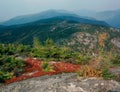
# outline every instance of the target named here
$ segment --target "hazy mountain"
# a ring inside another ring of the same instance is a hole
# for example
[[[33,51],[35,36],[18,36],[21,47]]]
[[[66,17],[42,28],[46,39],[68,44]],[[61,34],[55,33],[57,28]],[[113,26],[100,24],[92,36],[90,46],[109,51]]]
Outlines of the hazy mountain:
[[[79,16],[68,11],[62,10],[46,10],[48,11],[44,11],[37,14],[25,15],[16,17],[9,20],[3,23],[3,25],[11,25],[22,24],[36,21],[43,19],[52,18],[52,17],[61,16]]]
[[[112,11],[106,11],[100,12],[96,12],[94,16],[99,19],[105,20],[110,19],[114,17],[116,16],[114,15],[119,15],[120,14],[120,10],[116,10]]]
[[[95,18],[99,19],[104,20],[109,24],[114,27],[119,28],[120,28],[120,10],[115,10],[117,11],[111,11],[101,12],[95,15]]]
[[[77,11],[76,14],[84,16],[92,17],[98,20],[100,20],[104,21],[113,27],[118,28],[120,28],[120,10],[109,11],[97,12],[92,11],[88,10],[79,10],[81,11]]]
[[[53,20],[58,21],[56,20],[61,20],[66,21],[64,20],[69,21],[76,22],[84,24],[91,24],[105,26],[109,26],[106,22],[102,21],[93,20],[89,19],[81,18],[78,16],[56,16],[58,17],[54,17],[50,18],[37,21],[32,23],[27,23],[29,24],[42,23],[50,22],[49,23],[52,21],[53,23]]]
[[[89,10],[82,10],[74,12],[70,12],[65,10],[46,10],[48,11],[44,11],[37,14],[33,14],[20,16],[13,18],[7,21],[2,23],[2,25],[7,25],[7,26],[11,25],[15,25],[28,23],[36,21],[43,19],[46,19],[58,16],[70,16],[83,18],[93,20],[97,20],[104,21],[113,27],[118,28],[120,28],[120,16],[119,18],[120,14],[120,10],[109,11],[97,12]]]
[[[113,18],[105,20],[107,23],[116,28],[120,28],[120,13],[119,15],[115,15]]]
[[[89,17],[93,19],[96,19],[92,17],[95,13],[96,15],[96,12],[91,10],[81,9],[83,10],[75,11],[74,12],[74,13],[80,16],[84,16]]]
[[[59,16],[70,16],[82,18],[87,19],[91,19],[89,20],[95,21],[95,19],[91,17],[84,16],[80,15],[80,16],[72,12],[71,12],[64,10],[46,10],[48,11],[44,11],[42,12],[37,14],[25,15],[16,17],[11,19],[7,21],[2,23],[2,25],[10,26],[11,25],[16,25],[28,23],[40,20],[45,19],[46,19]]]
[[[4,26],[0,25],[0,28]]]
[[[0,28],[4,28],[6,26],[0,25]]]

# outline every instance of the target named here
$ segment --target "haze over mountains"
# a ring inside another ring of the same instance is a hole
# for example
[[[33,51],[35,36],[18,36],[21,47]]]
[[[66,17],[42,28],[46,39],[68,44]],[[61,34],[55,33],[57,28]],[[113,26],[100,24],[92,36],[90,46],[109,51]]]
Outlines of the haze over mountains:
[[[46,11],[45,11],[35,14],[28,15],[18,16],[2,23],[0,24],[10,26],[10,25],[14,25],[23,24],[36,21],[43,19],[52,18],[52,17],[61,16],[72,16],[74,17],[88,19],[94,21],[102,21],[107,22],[105,23],[111,26],[116,28],[120,28],[120,17],[119,19],[120,14],[120,10],[111,11],[97,12],[86,10],[81,10],[76,12],[72,12],[64,10],[48,10]]]
[[[77,14],[82,16],[86,16],[87,18],[87,16],[92,17],[98,20],[104,21],[113,27],[118,28],[120,28],[120,8],[119,10],[115,10],[107,11],[98,12],[87,10],[82,10],[75,12]]]
[[[28,23],[38,21],[42,19],[46,19],[55,17],[58,16],[56,17],[60,16],[64,16],[65,18],[65,15],[67,19],[67,15],[69,17],[70,16],[75,18],[73,19],[72,17],[71,20],[81,21],[79,20],[81,19],[85,19],[89,21],[93,21],[97,23],[95,24],[100,24],[96,22],[99,22],[93,18],[92,17],[88,17],[80,16],[72,12],[67,11],[63,10],[46,10],[48,11],[44,11],[42,12],[37,14],[27,15],[19,16],[11,19],[1,24],[9,26],[11,25],[15,25]],[[103,21],[98,21],[100,22],[101,22]],[[104,25],[105,25],[105,23],[103,23]],[[107,24],[106,22],[106,26]]]
[[[70,13],[71,12],[66,11],[62,11],[50,10],[46,10],[48,11],[44,11],[37,14],[33,14],[29,15],[18,16],[7,21],[2,24],[5,25],[11,25],[22,24],[36,21],[43,19],[51,18],[57,16],[78,16],[78,15]]]

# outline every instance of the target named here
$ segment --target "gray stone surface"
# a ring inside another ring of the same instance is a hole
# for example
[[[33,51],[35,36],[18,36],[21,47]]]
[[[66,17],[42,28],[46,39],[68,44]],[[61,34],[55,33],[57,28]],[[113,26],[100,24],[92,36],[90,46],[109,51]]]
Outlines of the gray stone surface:
[[[43,76],[29,79],[14,83],[8,84],[10,85],[1,86],[0,88],[0,92],[120,92],[120,83],[112,80],[106,80],[95,78],[88,78],[84,79],[79,77],[79,79],[75,73],[68,73],[64,74],[65,73],[51,76]]]

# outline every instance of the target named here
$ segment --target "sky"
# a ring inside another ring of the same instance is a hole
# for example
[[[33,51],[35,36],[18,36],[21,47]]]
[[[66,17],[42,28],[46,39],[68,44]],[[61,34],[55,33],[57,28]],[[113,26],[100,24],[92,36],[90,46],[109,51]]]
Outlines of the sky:
[[[120,0],[0,0],[0,22],[5,21],[16,16],[24,15],[29,14],[40,13],[38,12],[44,11],[50,9],[59,9],[73,11],[84,10],[82,9],[91,10],[98,11],[113,10],[120,9]]]

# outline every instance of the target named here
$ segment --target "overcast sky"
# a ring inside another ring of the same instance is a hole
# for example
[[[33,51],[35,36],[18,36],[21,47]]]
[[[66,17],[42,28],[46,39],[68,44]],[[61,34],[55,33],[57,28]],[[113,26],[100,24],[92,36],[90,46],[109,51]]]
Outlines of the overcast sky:
[[[0,0],[0,21],[4,21],[16,16],[21,15],[36,13],[38,13],[45,10],[50,9],[62,9],[66,10],[73,11],[84,9],[91,10],[100,11],[109,10],[113,10],[120,9],[120,0]]]

